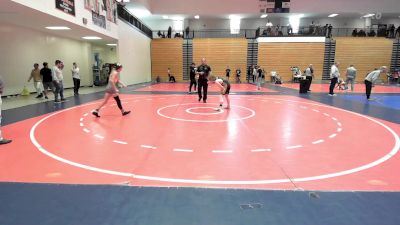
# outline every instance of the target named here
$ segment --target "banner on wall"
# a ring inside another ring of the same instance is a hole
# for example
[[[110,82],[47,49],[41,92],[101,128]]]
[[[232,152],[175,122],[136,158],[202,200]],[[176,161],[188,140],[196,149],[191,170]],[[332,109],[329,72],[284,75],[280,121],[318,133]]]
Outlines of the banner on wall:
[[[290,11],[290,0],[259,0],[259,7],[260,13],[289,13]]]
[[[93,11],[92,12],[92,18],[93,24],[94,24],[103,28],[106,29],[106,21],[105,16],[101,15],[100,15],[97,13]]]
[[[75,4],[74,0],[55,0],[56,6],[56,8],[64,12],[73,16],[75,16]]]
[[[116,23],[117,19],[116,14],[117,16],[117,4],[115,0],[84,0],[84,5],[85,9],[86,9],[106,18],[107,18],[107,20],[111,22]]]

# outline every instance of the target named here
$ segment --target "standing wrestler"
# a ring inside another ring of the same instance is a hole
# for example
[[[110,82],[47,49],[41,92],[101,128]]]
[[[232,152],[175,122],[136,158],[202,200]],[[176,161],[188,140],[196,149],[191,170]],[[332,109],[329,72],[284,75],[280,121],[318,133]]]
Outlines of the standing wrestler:
[[[118,85],[119,83],[122,87],[126,87],[126,86],[120,79],[120,73],[122,70],[122,65],[118,63],[114,65],[110,74],[109,80],[107,85],[103,102],[91,113],[97,117],[100,117],[99,112],[102,107],[106,104],[111,97],[114,97],[118,107],[120,110],[123,116],[124,116],[130,113],[130,111],[125,111],[122,106],[121,101],[119,97],[119,92]]]
[[[198,87],[199,103],[203,98],[203,102],[206,103],[207,99],[208,85],[208,77],[211,73],[211,67],[207,65],[206,60],[204,57],[201,61],[202,64],[197,68],[197,73],[199,76],[198,83]],[[203,95],[202,92],[202,88],[203,90]]]

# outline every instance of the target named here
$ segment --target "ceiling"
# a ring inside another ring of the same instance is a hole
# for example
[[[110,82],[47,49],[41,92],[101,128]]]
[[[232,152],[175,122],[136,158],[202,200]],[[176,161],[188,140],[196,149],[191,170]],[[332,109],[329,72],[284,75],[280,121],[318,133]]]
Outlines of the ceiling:
[[[131,0],[131,3],[126,3],[126,7],[138,17],[144,19],[162,19],[162,16],[167,15],[171,18],[175,17],[192,18],[196,15],[200,15],[201,18],[228,18],[230,14],[238,15],[243,18],[259,18],[261,14],[259,12],[259,0],[221,0],[217,1],[213,0]],[[320,18],[324,18],[333,13],[340,13],[339,17],[346,18],[356,18],[369,13],[381,12],[384,17],[396,17],[400,16],[400,5],[399,0],[344,0],[292,0],[291,5],[291,14],[270,14],[269,17],[288,17],[294,14],[305,14],[305,17]]]
[[[51,34],[52,35],[65,37],[81,41],[83,41],[82,36],[97,36],[102,38],[102,40],[96,40],[95,43],[100,45],[110,43],[114,43],[117,41],[110,37],[101,34],[70,22],[54,17],[50,15],[19,4],[11,1],[0,0],[0,22],[19,26]],[[49,30],[45,28],[47,26],[66,26],[72,29],[71,30],[57,31]]]

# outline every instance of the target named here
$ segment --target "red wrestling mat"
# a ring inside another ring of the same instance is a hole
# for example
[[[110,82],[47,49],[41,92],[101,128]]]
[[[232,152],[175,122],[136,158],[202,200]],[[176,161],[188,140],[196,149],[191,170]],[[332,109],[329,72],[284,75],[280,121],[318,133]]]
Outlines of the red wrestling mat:
[[[160,84],[156,84],[137,89],[134,91],[162,91],[181,92],[188,92],[189,90],[189,84],[187,83],[158,83]],[[256,86],[252,84],[231,84],[231,91],[232,93],[239,92],[277,92],[267,88],[261,88],[261,90],[257,90]],[[217,86],[212,84],[209,84],[209,92],[218,92]],[[192,86],[192,88],[192,93],[194,90]]]
[[[361,190],[400,191],[400,181],[397,174],[400,168],[399,145],[400,125],[387,122],[295,97],[285,96],[231,96],[231,109],[219,112],[214,110],[217,105],[218,96],[211,96],[206,104],[197,102],[196,96],[178,95],[137,96],[123,95],[121,99],[126,108],[133,110],[130,115],[122,117],[113,101],[100,112],[102,118],[95,118],[89,113],[98,102],[83,105],[17,123],[3,128],[4,134],[15,141],[11,144],[0,147],[0,181],[97,184],[116,184],[129,183],[133,185],[223,187],[273,189]]]
[[[400,87],[396,86],[385,86],[377,85],[372,89],[372,93],[400,93]],[[310,88],[312,92],[322,93],[327,92],[325,93],[329,93],[329,88],[330,84],[312,84]],[[365,93],[365,84],[355,84],[354,89],[354,93]],[[293,89],[299,89],[299,83],[285,83],[281,85],[278,86],[280,86]],[[342,90],[337,89],[339,88],[335,88],[334,92],[337,93],[344,93],[349,92],[347,93],[352,93],[349,84],[349,89],[348,91]]]

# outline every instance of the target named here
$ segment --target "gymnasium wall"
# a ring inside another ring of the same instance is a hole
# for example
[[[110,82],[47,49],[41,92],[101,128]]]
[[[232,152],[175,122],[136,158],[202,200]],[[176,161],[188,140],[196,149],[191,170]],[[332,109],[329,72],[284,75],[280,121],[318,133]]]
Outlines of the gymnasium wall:
[[[183,45],[183,40],[179,38],[175,39],[153,39],[151,43],[151,47],[152,75],[152,80],[155,80],[158,75],[161,79],[161,82],[168,82],[168,75],[167,71],[169,67],[172,73],[175,77],[177,82],[183,81],[183,50],[182,43]]]
[[[292,81],[292,74],[290,68],[292,66],[298,66],[303,72],[309,64],[313,64],[314,68],[315,79],[319,80],[322,76],[323,71],[324,55],[325,47],[324,43],[259,43],[258,56],[258,63],[261,67],[265,69],[267,73],[267,81],[270,77],[270,71],[275,70],[282,77],[283,81]]]
[[[358,71],[356,81],[361,82],[364,80],[366,74],[371,71],[375,68],[382,66],[386,66],[390,67],[393,44],[392,40],[384,38],[352,38],[349,37],[345,38],[336,38],[336,61],[340,61],[340,70],[342,77],[345,77],[346,69],[350,64],[354,65]]]
[[[208,64],[212,69],[212,74],[225,77],[225,71],[228,65],[231,70],[231,79],[233,80],[234,75],[236,68],[241,68],[242,72],[242,79],[246,79],[245,78],[247,63],[247,40],[243,38],[217,38],[211,39],[193,39],[193,61],[198,65],[200,64],[202,58],[206,58]]]
[[[5,43],[0,46],[0,68],[2,68],[0,73],[3,77],[6,84],[5,95],[20,93],[24,85],[31,91],[35,91],[32,82],[28,84],[27,80],[35,62],[39,63],[40,67],[44,61],[48,62],[49,66],[53,66],[56,59],[62,60],[65,64],[64,73],[64,86],[67,88],[73,86],[71,73],[72,63],[77,62],[81,71],[81,85],[92,85],[93,81],[92,70],[92,61],[94,52],[101,52],[101,57],[105,60],[117,59],[115,51],[111,51],[107,46],[97,46],[87,42],[56,36],[23,27],[0,23],[0,43]]]
[[[118,21],[118,34],[119,38],[118,45],[118,55],[119,61],[123,66],[123,70],[121,73],[121,79],[127,84],[135,84],[140,83],[147,82],[151,81],[151,39],[146,36],[139,31],[135,28],[122,21]]]

